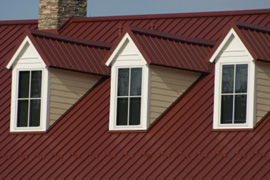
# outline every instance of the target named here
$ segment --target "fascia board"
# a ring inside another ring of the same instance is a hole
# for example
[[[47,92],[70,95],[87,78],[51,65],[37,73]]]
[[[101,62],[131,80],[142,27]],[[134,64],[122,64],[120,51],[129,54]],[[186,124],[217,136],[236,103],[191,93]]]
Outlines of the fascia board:
[[[29,37],[30,36],[26,36],[16,51],[6,66],[7,69],[11,69],[12,66],[15,62],[25,46],[27,45],[27,43],[32,47],[38,56],[38,57],[42,62],[45,68],[46,65],[41,57],[39,53],[33,44]]]

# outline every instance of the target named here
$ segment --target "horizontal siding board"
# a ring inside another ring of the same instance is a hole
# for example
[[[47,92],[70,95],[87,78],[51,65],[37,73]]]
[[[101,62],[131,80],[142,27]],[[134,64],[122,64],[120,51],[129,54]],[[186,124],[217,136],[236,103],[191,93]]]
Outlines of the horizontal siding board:
[[[158,118],[179,96],[190,86],[194,83],[199,76],[199,74],[197,74],[185,71],[177,70],[173,70],[169,68],[163,68],[155,66],[151,66],[151,87],[150,92],[151,90],[150,97],[150,123],[152,123],[154,119]]]
[[[51,69],[51,71],[50,97],[51,101],[50,102],[50,125],[52,124],[66,111],[76,102],[92,87],[97,83],[100,78],[99,76],[91,75],[75,72],[61,70],[55,69]],[[55,106],[57,105],[58,107]]]
[[[270,89],[270,65],[267,63],[257,62],[259,63],[256,63],[257,70],[256,83],[257,83],[256,90],[257,90],[256,97],[256,102],[257,102],[256,106],[256,110],[257,122],[259,122],[266,113],[270,111],[270,95],[269,97]]]

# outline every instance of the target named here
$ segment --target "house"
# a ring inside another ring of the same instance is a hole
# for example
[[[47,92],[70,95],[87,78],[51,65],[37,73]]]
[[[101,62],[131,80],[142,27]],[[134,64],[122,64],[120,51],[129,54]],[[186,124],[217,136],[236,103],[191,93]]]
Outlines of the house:
[[[109,17],[85,17],[86,1],[72,6],[68,11],[64,11],[67,4],[61,2],[48,6],[41,0],[39,20],[13,21],[0,21],[0,91],[1,179],[270,179],[270,96],[270,9],[220,12],[190,13]],[[63,10],[57,15],[53,14],[56,7]],[[41,8],[53,8],[45,11]],[[51,13],[49,18],[47,12]]]

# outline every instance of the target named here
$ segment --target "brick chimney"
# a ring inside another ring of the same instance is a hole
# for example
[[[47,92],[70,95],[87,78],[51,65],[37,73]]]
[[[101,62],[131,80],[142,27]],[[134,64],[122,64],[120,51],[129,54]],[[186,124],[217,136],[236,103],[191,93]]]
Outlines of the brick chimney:
[[[86,17],[87,9],[87,0],[40,0],[39,3],[39,18],[38,25],[39,29],[56,29],[60,27],[64,22],[68,20],[71,16],[76,17]]]

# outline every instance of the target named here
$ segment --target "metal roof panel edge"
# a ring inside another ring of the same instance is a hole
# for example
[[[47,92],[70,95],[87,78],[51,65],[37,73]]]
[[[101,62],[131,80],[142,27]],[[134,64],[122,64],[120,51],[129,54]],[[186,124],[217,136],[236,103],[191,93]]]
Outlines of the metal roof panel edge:
[[[161,19],[189,17],[208,17],[213,16],[211,17],[220,16],[233,16],[240,15],[259,14],[270,13],[270,9],[255,9],[251,10],[243,10],[225,11],[221,11],[203,12],[185,13],[181,13],[155,14],[135,15],[127,15],[113,16],[109,16],[89,17],[85,17],[73,18],[69,21],[72,23],[74,22],[91,21],[111,21],[115,20],[117,21],[122,20],[126,20],[153,19]]]

